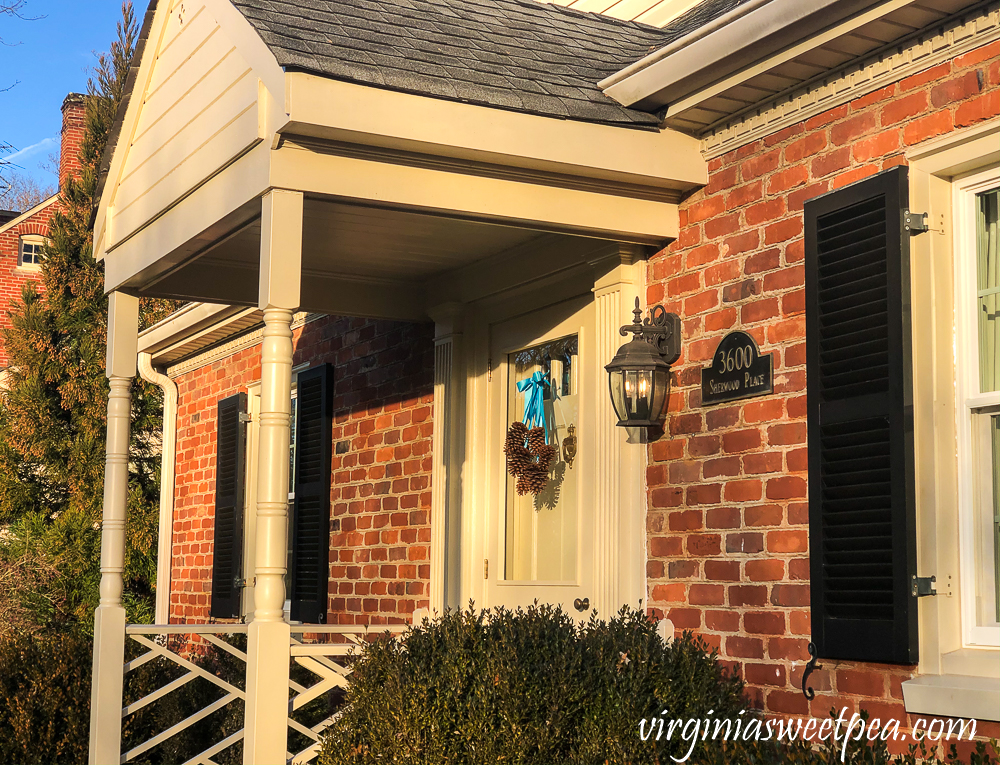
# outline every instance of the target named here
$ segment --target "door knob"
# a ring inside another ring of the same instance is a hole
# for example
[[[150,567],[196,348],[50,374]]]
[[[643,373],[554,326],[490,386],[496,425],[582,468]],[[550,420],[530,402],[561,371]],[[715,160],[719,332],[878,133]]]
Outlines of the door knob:
[[[574,606],[578,611],[582,612],[588,610],[590,607],[589,597],[582,599],[578,598],[574,600]]]

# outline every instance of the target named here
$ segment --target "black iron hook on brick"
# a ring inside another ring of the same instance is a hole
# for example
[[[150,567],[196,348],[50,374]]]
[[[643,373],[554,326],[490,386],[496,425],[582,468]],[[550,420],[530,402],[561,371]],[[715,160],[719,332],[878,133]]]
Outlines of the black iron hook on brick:
[[[811,701],[815,697],[815,693],[812,687],[807,687],[806,683],[811,673],[816,669],[822,669],[822,665],[817,664],[818,657],[816,648],[814,643],[810,642],[807,648],[811,658],[807,664],[802,677],[801,686],[803,694],[807,700]]]

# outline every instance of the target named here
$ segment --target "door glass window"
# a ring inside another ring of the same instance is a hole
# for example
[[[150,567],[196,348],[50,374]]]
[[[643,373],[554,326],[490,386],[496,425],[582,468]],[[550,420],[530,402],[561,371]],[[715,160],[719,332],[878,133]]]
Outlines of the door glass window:
[[[505,526],[505,579],[520,581],[574,581],[577,577],[578,545],[580,514],[578,490],[578,420],[579,400],[577,379],[579,372],[577,335],[572,335],[518,351],[508,355],[507,422],[522,421],[527,391],[519,392],[517,383],[530,378],[537,372],[542,372],[546,381],[543,385],[545,428],[549,443],[557,446],[557,454],[551,465],[548,482],[538,494],[517,495],[515,478],[507,474]]]

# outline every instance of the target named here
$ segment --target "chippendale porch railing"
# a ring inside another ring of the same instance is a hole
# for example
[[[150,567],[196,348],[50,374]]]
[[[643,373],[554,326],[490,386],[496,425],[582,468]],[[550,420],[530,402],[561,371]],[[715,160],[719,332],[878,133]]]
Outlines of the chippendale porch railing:
[[[136,655],[124,664],[121,763],[166,759],[193,765],[214,765],[241,760],[232,748],[244,739],[243,712],[247,656],[245,650],[247,625],[237,624],[127,625],[126,634]],[[388,632],[398,635],[406,626],[293,626],[288,658],[290,665],[288,725],[287,763],[309,763],[318,757],[322,733],[342,714],[342,693],[350,685],[351,665],[363,640]]]

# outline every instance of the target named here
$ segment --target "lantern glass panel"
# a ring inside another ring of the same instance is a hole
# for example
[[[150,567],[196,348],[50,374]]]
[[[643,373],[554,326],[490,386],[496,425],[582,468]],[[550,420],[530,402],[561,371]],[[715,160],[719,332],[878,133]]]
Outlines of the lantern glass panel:
[[[653,392],[651,397],[650,412],[649,420],[659,420],[663,413],[667,396],[669,391],[669,371],[665,368],[659,368],[652,374],[652,384]]]
[[[669,387],[669,371],[663,367],[654,370],[644,369],[626,368],[616,370],[610,373],[609,378],[610,389],[614,410],[620,421],[650,422],[658,420],[662,414]]]

